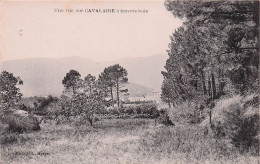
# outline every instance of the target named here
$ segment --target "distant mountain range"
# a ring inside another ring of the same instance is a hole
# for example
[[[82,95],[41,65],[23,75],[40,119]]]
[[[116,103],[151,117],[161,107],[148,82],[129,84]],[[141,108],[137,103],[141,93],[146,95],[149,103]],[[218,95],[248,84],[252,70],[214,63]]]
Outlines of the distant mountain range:
[[[141,96],[146,94],[154,90],[159,90],[163,79],[161,72],[164,68],[165,62],[166,64],[167,55],[154,55],[154,56],[134,58],[126,58],[109,62],[97,62],[90,60],[86,58],[78,57],[70,57],[58,59],[48,58],[33,58],[16,60],[6,61],[1,63],[1,71],[5,70],[12,73],[16,76],[20,76],[24,83],[23,86],[20,87],[21,91],[25,97],[34,96],[45,96],[50,95],[59,96],[63,90],[63,86],[61,82],[64,77],[69,70],[74,69],[80,73],[83,78],[88,74],[91,74],[97,76],[103,71],[105,67],[115,64],[119,64],[125,68],[128,72],[129,85],[127,85],[129,92],[131,96]]]

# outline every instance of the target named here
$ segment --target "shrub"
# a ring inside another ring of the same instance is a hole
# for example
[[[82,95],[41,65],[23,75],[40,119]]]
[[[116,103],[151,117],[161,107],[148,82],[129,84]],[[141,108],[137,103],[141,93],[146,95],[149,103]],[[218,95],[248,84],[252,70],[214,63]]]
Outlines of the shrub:
[[[0,137],[0,144],[9,144],[17,141],[18,140],[17,137],[18,139],[18,134],[16,133],[4,133],[6,134],[2,134]]]
[[[178,106],[176,107],[171,108],[168,112],[172,119],[176,121],[176,122],[194,124],[198,124],[202,122],[209,114],[208,115],[209,110],[210,109],[206,108],[206,104],[201,102],[191,101],[189,102],[184,102]]]
[[[135,106],[131,105],[133,106],[125,107],[124,112],[125,113],[129,114],[129,115],[137,113],[136,112]]]
[[[239,97],[240,96],[235,97],[225,100],[220,101],[213,110],[212,127],[215,133],[215,136],[220,137],[227,137],[231,139],[232,144],[242,152],[247,152],[251,149],[255,149],[255,153],[259,153],[259,140],[257,137],[259,134],[259,116],[258,101],[258,97],[253,97],[252,95],[245,98]]]
[[[223,124],[223,128],[221,125],[221,130],[232,139],[232,143],[238,148],[242,151],[248,151],[250,147],[255,146],[257,146],[255,148],[259,149],[259,140],[255,138],[258,135],[259,131],[259,114],[257,113],[250,115],[245,115],[240,112],[244,109],[242,108],[236,104],[229,107],[230,109],[235,108],[236,108],[237,112],[228,111],[224,113],[226,118],[227,118],[225,123]]]
[[[113,115],[120,115],[119,107],[112,107],[109,109],[109,113]]]
[[[170,118],[167,112],[167,110],[162,110],[158,113],[160,114],[156,116],[159,118],[156,119],[156,123],[157,122],[161,124],[163,124],[167,126],[172,125],[174,126],[175,125]]]
[[[3,124],[7,124],[8,126],[8,131],[18,133],[22,133],[26,131],[33,131],[40,130],[39,122],[37,118],[38,117],[36,117],[32,115],[26,116],[22,116],[16,115],[12,113],[5,114],[1,113],[3,114],[1,118],[0,119]]]
[[[153,103],[144,103],[142,104],[131,104],[133,105],[123,107],[123,112],[127,114],[131,114],[140,115],[138,116],[144,115],[146,119],[148,115],[148,118],[156,118],[156,114],[157,115],[159,111],[157,110],[157,106]]]
[[[2,135],[8,132],[9,126],[8,124],[0,122],[0,135]]]
[[[255,148],[256,148],[256,152],[259,152],[259,139],[256,138],[257,134],[258,136],[259,126],[259,116],[260,115],[256,114],[255,115],[247,117],[242,117],[242,119],[240,121],[236,122],[234,122],[235,126],[239,127],[238,128],[234,133],[231,133],[232,143],[237,147],[243,150],[240,151],[244,151],[244,150],[248,151],[252,146]]]
[[[102,115],[109,114],[108,110],[105,108],[101,108],[99,112],[99,114],[104,114]]]
[[[14,132],[23,133],[25,131],[35,131],[40,130],[39,122],[38,122],[37,118],[33,117],[34,116],[24,117],[20,117],[14,116],[16,117],[10,117],[10,120],[8,122],[9,126],[9,130],[13,131]]]
[[[40,97],[34,96],[36,97],[23,98],[19,107],[19,109],[27,111],[32,112],[35,114],[39,115],[44,116],[47,114],[48,108],[54,103],[56,103],[60,100],[56,97],[54,97],[50,95],[47,97]]]

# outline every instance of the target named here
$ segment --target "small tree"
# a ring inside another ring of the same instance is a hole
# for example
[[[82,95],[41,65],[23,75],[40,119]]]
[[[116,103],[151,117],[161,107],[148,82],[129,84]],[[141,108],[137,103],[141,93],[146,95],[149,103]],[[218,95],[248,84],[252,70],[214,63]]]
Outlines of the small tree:
[[[161,100],[166,103],[168,104],[169,108],[171,107],[171,103],[173,99],[172,98],[172,94],[173,92],[171,91],[173,87],[170,86],[169,82],[165,79],[162,84],[161,89],[162,91],[161,96]]]
[[[85,78],[85,82],[84,80],[86,87],[86,88],[91,96],[92,92],[92,91],[95,86],[94,87],[95,83],[96,77],[91,75],[92,74],[88,74]]]
[[[19,104],[17,103],[21,100],[22,94],[20,93],[20,89],[16,86],[18,85],[22,85],[23,83],[23,81],[19,78],[21,77],[15,77],[13,74],[6,71],[3,71],[0,75],[0,109],[8,109],[17,105]]]
[[[79,116],[84,119],[82,120],[77,120],[81,122],[84,121],[89,121],[91,126],[93,126],[94,119],[94,115],[100,112],[100,110],[104,107],[103,102],[103,93],[98,86],[98,82],[94,79],[96,79],[95,76],[93,76],[89,74],[87,77],[85,77],[84,85],[81,85],[82,89],[83,92],[77,92],[72,98],[74,111],[73,109],[72,113],[73,111],[72,115],[77,117],[76,118]]]
[[[76,89],[79,88],[79,84],[81,75],[80,75],[78,71],[74,70],[70,70],[69,73],[68,72],[62,81],[62,83],[66,89],[72,89],[72,93],[74,94],[76,93]]]
[[[79,123],[82,124],[86,123],[86,120],[90,122],[91,126],[93,126],[94,115],[100,111],[103,107],[103,95],[104,95],[101,89],[103,87],[98,87],[98,82],[96,81],[96,77],[89,74],[83,80],[80,78],[80,74],[77,71],[71,70],[64,79],[63,83],[66,89],[71,89],[72,87],[73,93],[73,94],[68,96],[64,95],[62,95],[60,101],[59,106],[60,104],[59,111],[58,111],[53,112],[56,114],[56,119],[61,114],[67,121],[71,121],[77,124]]]
[[[114,67],[113,65],[111,74],[112,80],[113,78],[116,84],[116,88],[117,102],[118,108],[120,105],[120,93],[124,93],[128,91],[127,89],[122,89],[122,84],[127,83],[128,81],[127,74],[128,74],[125,68],[122,67],[118,64],[114,65]]]
[[[124,88],[123,90],[122,84],[127,83],[128,81],[127,74],[128,74],[126,69],[119,65],[120,64],[115,64],[115,65],[107,67],[101,74],[99,77],[99,79],[101,82],[102,83],[109,88],[111,95],[112,102],[114,105],[113,100],[113,87],[117,88],[116,89],[117,105],[120,106],[120,94],[128,92],[128,90]]]
[[[113,89],[115,86],[115,84],[111,77],[110,78],[109,72],[110,72],[108,68],[105,68],[103,72],[99,75],[98,84],[98,86],[102,89],[105,94],[106,92],[106,95],[110,95],[111,99],[111,102],[114,107],[114,102]]]
[[[90,125],[93,126],[94,118],[94,114],[99,113],[99,112],[104,106],[102,101],[102,97],[95,89],[90,96],[84,93],[78,93],[74,96],[72,101],[74,101],[74,110],[72,114],[74,116],[75,116],[77,119],[79,115],[82,118],[84,119],[79,122],[85,121],[89,121]]]

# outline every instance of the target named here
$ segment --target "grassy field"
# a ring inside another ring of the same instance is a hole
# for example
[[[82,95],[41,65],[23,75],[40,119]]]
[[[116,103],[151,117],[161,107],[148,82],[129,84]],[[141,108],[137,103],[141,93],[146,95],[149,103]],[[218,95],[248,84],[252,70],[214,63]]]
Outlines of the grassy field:
[[[41,124],[42,130],[37,132],[19,135],[17,142],[1,145],[1,163],[22,163],[27,164],[31,163],[36,164],[49,163],[47,164],[55,163],[59,164],[66,163],[70,164],[73,163],[133,163],[251,163],[257,163],[257,157],[241,155],[233,149],[231,145],[226,145],[222,140],[221,142],[213,138],[209,135],[206,135],[202,128],[189,126],[179,125],[169,127],[160,125],[154,126],[154,120],[150,119],[111,119],[113,120],[104,119],[102,123],[95,124],[95,128],[87,126],[82,126],[77,129],[70,125]]]

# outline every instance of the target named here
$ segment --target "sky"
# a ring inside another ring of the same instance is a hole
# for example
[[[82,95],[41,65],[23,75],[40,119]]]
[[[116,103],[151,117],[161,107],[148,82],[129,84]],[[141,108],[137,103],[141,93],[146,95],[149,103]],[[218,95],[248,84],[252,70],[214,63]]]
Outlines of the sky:
[[[163,2],[154,2],[152,1],[146,2],[58,2],[32,2],[28,3],[20,2],[6,2],[1,4],[0,23],[0,31],[1,53],[0,60],[4,61],[9,60],[37,57],[58,58],[62,58],[72,56],[78,56],[87,58],[96,61],[110,61],[128,57],[142,57],[166,53],[170,40],[170,36],[182,23],[182,21],[174,17],[170,12],[166,10]],[[85,11],[85,9],[112,9],[119,10],[119,13],[97,13],[75,12],[76,9],[81,9]],[[121,10],[147,10],[149,13],[121,13]],[[74,9],[74,12],[55,12],[55,9]]]

